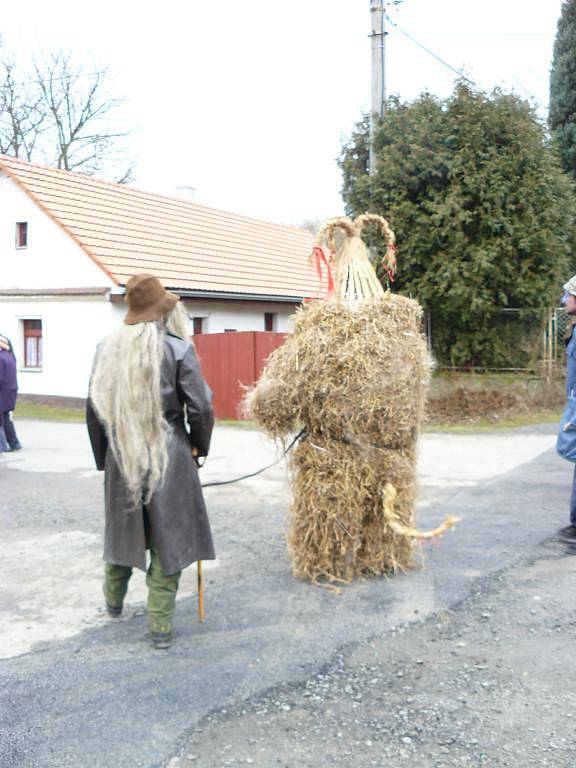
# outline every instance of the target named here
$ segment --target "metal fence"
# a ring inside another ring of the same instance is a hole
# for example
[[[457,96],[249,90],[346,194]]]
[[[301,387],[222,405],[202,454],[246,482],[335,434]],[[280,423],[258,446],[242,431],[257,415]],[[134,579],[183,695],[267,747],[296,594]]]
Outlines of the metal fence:
[[[452,325],[444,319],[436,322],[432,311],[424,314],[424,328],[428,341],[429,348],[438,368],[455,370],[496,371],[522,371],[544,376],[552,376],[565,368],[565,348],[564,339],[568,326],[568,318],[563,307],[540,310],[513,308],[501,310],[477,321],[473,334],[467,334],[456,322]]]

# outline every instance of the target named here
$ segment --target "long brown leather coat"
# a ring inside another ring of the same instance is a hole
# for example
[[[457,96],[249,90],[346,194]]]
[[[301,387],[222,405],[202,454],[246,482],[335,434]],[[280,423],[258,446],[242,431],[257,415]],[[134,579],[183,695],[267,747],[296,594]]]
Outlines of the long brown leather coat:
[[[161,391],[164,414],[172,430],[168,444],[169,459],[165,479],[145,509],[133,505],[107,440],[106,432],[89,398],[87,404],[87,425],[97,468],[105,471],[105,527],[104,560],[110,563],[146,569],[146,549],[151,546],[157,553],[165,574],[172,574],[198,560],[215,559],[212,537],[196,463],[190,450],[196,446],[200,457],[207,456],[213,427],[212,395],[202,376],[193,344],[167,333],[164,345],[164,356],[161,368]],[[189,433],[185,426],[185,418],[189,427]]]

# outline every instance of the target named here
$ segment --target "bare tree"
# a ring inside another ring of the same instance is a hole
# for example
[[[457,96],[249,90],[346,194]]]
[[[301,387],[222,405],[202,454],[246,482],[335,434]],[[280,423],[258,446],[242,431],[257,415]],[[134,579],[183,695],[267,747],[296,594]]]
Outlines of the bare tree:
[[[73,62],[69,54],[59,52],[45,55],[34,62],[32,76],[19,69],[7,54],[0,58],[0,152],[29,160],[39,160],[66,170],[82,172],[90,175],[98,172],[112,174],[121,183],[129,183],[135,165],[127,160],[122,148],[122,141],[129,133],[112,129],[114,113],[122,103],[121,99],[110,96],[107,89],[109,77],[107,70],[88,71]]]
[[[41,94],[33,81],[23,82],[18,82],[14,75],[17,71],[14,62],[2,57],[0,61],[0,152],[29,160],[33,158],[39,139],[46,128],[46,114],[43,106]]]
[[[56,150],[55,165],[66,170],[81,170],[85,173],[93,173],[100,170],[112,151],[116,140],[126,136],[127,132],[114,132],[109,129],[106,120],[110,113],[122,103],[120,99],[111,98],[106,95],[105,83],[107,75],[107,70],[85,73],[82,68],[73,65],[69,56],[61,52],[49,55],[35,65],[36,80],[42,95]]]

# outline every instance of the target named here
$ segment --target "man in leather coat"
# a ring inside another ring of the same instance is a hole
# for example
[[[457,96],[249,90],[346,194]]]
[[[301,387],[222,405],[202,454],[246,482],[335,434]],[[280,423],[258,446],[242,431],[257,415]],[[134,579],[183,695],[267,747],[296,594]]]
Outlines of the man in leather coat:
[[[210,527],[199,478],[196,458],[208,456],[213,425],[211,393],[202,376],[194,347],[183,329],[180,336],[170,332],[170,318],[176,309],[177,297],[167,292],[155,277],[139,274],[128,282],[126,294],[129,308],[125,324],[133,327],[118,331],[101,344],[96,356],[87,406],[87,425],[97,467],[105,472],[105,517],[104,558],[106,562],[104,590],[108,612],[113,616],[120,615],[133,566],[147,571],[149,624],[155,648],[170,645],[176,594],[181,571],[195,561],[215,559]],[[135,493],[129,468],[134,465],[129,441],[122,443],[122,434],[132,434],[136,445],[143,446],[136,463],[144,465]],[[133,357],[137,360],[127,377],[122,357],[129,358],[134,345],[142,344],[146,334],[152,334],[152,347],[144,347]],[[146,404],[155,386],[159,400],[146,417]],[[160,348],[159,371],[154,375],[154,365],[148,366],[146,354],[152,363],[159,344]],[[160,456],[161,479],[155,482],[155,454]],[[117,344],[127,345],[125,353],[115,359],[114,338]],[[155,437],[149,437],[153,421],[158,418],[162,420]],[[109,372],[106,368],[106,354],[111,360]],[[150,562],[147,567],[146,550],[150,551]]]

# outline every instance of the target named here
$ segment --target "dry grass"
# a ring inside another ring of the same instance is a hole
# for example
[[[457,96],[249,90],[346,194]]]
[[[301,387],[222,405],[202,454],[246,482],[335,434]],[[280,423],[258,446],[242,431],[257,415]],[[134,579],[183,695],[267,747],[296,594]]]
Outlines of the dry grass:
[[[291,456],[294,497],[290,517],[289,543],[294,575],[315,582],[348,583],[353,577],[394,573],[414,565],[414,540],[420,535],[414,530],[415,448],[424,410],[429,364],[425,343],[419,331],[420,308],[415,301],[386,292],[376,299],[348,304],[334,298],[308,304],[297,315],[294,334],[270,357],[260,381],[247,397],[248,410],[269,435],[280,440],[305,426],[309,433]],[[384,488],[391,484],[396,493],[392,511],[385,506]]]
[[[416,448],[420,425],[423,421],[430,365],[424,338],[420,331],[421,309],[415,301],[383,290],[360,235],[365,225],[377,225],[388,246],[382,265],[391,278],[396,267],[394,234],[385,220],[369,213],[354,220],[343,218],[331,220],[320,232],[314,254],[318,263],[328,267],[329,298],[307,304],[296,316],[294,333],[270,356],[259,382],[246,396],[246,410],[271,437],[282,440],[305,427],[307,434],[290,457],[294,495],[290,518],[289,543],[295,576],[323,584],[348,583],[356,576],[372,576],[405,570],[414,564],[414,540],[442,534],[455,520],[448,520],[439,529],[424,534],[416,529],[414,519]],[[335,232],[343,232],[337,247]]]
[[[371,576],[402,571],[414,564],[412,537],[395,533],[386,516],[383,491],[388,483],[394,486],[397,495],[394,505],[395,522],[409,528],[413,526],[415,446],[393,450],[358,446],[335,441],[320,435],[315,435],[299,444],[292,460],[294,475],[294,500],[292,505],[289,540],[294,576],[315,581],[349,583],[354,576]]]
[[[427,426],[455,424],[462,426],[480,424],[512,424],[536,423],[540,421],[555,420],[555,415],[562,410],[565,403],[565,381],[561,375],[549,379],[521,373],[509,374],[466,374],[441,373],[434,376],[430,388],[427,409]]]
[[[294,332],[270,357],[257,386],[247,396],[248,411],[272,438],[281,438],[305,425],[312,434],[323,434],[333,439],[400,447],[414,440],[423,414],[429,367],[425,343],[418,329],[420,309],[415,301],[386,292],[381,298],[351,306],[334,299],[310,303],[297,313]]]

